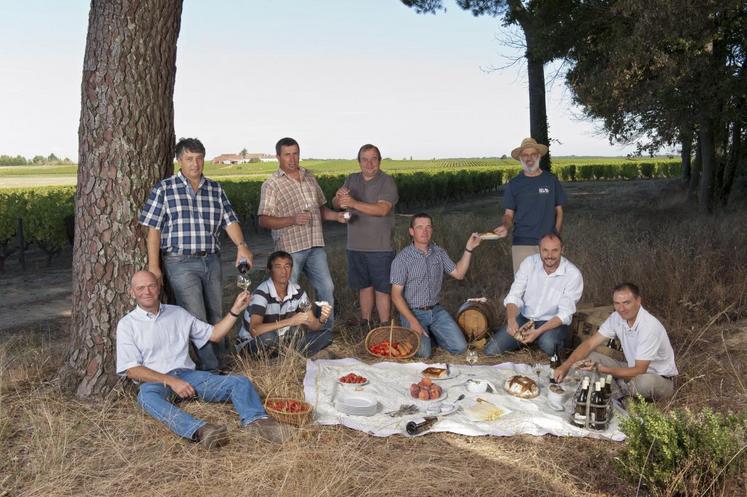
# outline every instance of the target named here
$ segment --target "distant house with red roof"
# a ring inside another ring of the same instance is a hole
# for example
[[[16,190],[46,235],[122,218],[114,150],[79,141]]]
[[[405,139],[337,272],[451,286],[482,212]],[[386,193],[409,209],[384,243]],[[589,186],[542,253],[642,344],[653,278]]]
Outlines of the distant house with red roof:
[[[213,158],[212,161],[215,164],[223,164],[227,165],[234,164],[240,164],[254,162],[266,162],[275,161],[276,157],[273,155],[262,153],[248,153],[246,154],[222,154]]]

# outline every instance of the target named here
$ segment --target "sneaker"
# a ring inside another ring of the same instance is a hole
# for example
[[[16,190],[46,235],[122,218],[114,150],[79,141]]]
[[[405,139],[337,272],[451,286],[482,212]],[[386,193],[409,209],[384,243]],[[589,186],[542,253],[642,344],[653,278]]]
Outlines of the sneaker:
[[[215,425],[207,422],[196,431],[193,438],[195,442],[199,443],[210,449],[222,446],[229,442],[227,428],[221,425]]]
[[[282,443],[291,438],[292,433],[290,428],[277,422],[277,421],[271,418],[260,418],[247,425],[246,430],[249,432],[255,432],[260,437],[267,441],[274,443]]]

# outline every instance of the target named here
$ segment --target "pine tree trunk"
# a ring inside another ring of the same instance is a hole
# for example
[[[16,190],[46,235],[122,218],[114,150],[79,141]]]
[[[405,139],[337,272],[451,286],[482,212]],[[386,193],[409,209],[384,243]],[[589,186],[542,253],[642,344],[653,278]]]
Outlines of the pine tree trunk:
[[[711,213],[713,205],[713,187],[716,164],[716,155],[714,133],[712,120],[707,116],[702,116],[700,124],[701,171],[699,190],[699,199],[700,207],[703,212]]]
[[[182,0],[92,0],[83,69],[81,111],[79,134],[79,162],[75,214],[75,235],[73,259],[73,301],[70,348],[65,364],[60,373],[65,386],[82,398],[104,396],[117,381],[115,374],[116,323],[132,307],[127,291],[131,274],[145,265],[145,231],[137,224],[137,216],[150,190],[157,180],[172,173],[174,141],[173,96],[176,67],[176,45],[179,32]]]
[[[548,127],[546,107],[546,100],[544,70],[544,61],[534,55],[531,27],[524,27],[525,36],[527,43],[527,50],[526,54],[527,62],[529,93],[530,127],[530,134],[538,143],[542,144],[549,145]],[[542,158],[541,167],[543,170],[550,171],[551,167],[550,153],[549,152]]]
[[[684,185],[688,185],[690,181],[691,175],[692,153],[692,145],[693,135],[692,130],[688,128],[689,129],[683,129],[680,133],[681,150],[680,154],[681,160],[681,175]]]

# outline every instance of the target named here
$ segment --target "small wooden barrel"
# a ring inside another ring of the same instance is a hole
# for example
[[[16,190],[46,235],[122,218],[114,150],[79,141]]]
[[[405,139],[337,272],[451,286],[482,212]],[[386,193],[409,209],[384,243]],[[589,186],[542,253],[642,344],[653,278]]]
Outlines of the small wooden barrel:
[[[458,309],[457,316],[457,322],[464,334],[468,342],[476,341],[486,336],[487,333],[496,326],[496,314],[493,308],[488,302],[472,301],[467,301]]]

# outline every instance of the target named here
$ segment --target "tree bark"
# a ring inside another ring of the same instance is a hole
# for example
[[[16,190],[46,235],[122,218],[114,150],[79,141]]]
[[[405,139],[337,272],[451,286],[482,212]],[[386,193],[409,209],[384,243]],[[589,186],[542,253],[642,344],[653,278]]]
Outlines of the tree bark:
[[[525,57],[527,61],[527,67],[529,98],[530,122],[530,135],[539,143],[549,146],[549,142],[544,71],[544,58],[539,54],[536,27],[531,14],[520,0],[509,0],[507,4],[511,10],[513,16],[520,26],[524,34],[526,45]],[[550,171],[551,167],[550,153],[548,152],[541,160],[540,166],[543,170]]]
[[[691,201],[696,202],[697,200],[697,194],[702,167],[702,161],[700,133],[698,132],[695,139],[695,155],[692,163],[691,164],[691,169],[688,192],[688,196]]]
[[[155,181],[172,174],[174,145],[173,96],[176,68],[176,49],[182,6],[182,0],[92,0],[83,67],[81,109],[79,132],[79,162],[75,214],[75,234],[73,258],[73,298],[70,347],[65,364],[60,372],[64,385],[82,398],[104,396],[116,382],[115,359],[116,323],[132,306],[127,292],[131,275],[145,264],[145,233],[137,221],[138,213]]]
[[[712,119],[707,116],[701,116],[700,125],[701,170],[699,190],[699,200],[701,211],[708,213],[712,212],[713,200],[713,184],[716,166],[715,136]]]
[[[681,154],[680,152],[681,160],[681,169],[683,184],[688,186],[691,176],[692,154],[692,146],[693,134],[692,129],[689,128],[680,130]]]
[[[530,122],[530,135],[539,143],[549,146],[548,125],[546,107],[546,99],[544,69],[544,60],[534,55],[534,35],[532,30],[531,23],[521,24],[524,31],[527,44],[526,57],[527,61],[529,100]],[[542,158],[540,166],[543,170],[550,171],[551,167],[550,151]]]

